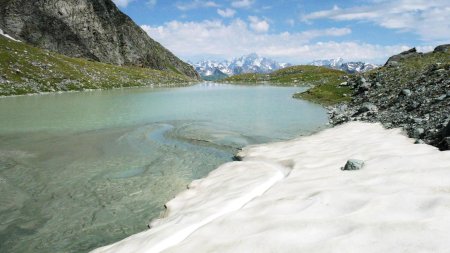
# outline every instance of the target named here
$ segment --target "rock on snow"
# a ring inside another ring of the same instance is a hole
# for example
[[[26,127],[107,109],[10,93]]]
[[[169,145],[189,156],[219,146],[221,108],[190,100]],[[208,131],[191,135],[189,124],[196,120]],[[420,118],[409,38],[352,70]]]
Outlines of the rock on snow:
[[[364,161],[355,159],[352,159],[348,160],[344,167],[341,168],[341,170],[358,170],[362,169],[364,165]]]
[[[363,252],[448,252],[450,227],[450,151],[441,152],[429,145],[416,145],[398,129],[385,130],[380,124],[351,122],[316,134],[290,141],[246,147],[239,155],[244,161],[228,163],[211,172],[208,177],[193,182],[186,191],[167,203],[167,216],[153,222],[150,230],[139,233],[114,244],[98,249],[93,252],[132,252],[136,253],[153,252]],[[339,168],[354,156],[364,161],[364,169],[354,173],[343,173]]]

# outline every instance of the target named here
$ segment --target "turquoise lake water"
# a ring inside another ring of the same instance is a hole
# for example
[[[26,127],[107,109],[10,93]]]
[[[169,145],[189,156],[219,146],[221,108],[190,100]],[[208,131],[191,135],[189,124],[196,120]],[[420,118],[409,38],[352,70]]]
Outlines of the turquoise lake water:
[[[124,238],[132,234],[147,229],[148,221],[158,217],[164,209],[163,205],[181,191],[194,179],[202,178],[221,164],[230,161],[239,148],[247,145],[288,139],[311,133],[325,127],[327,120],[326,110],[319,105],[291,98],[292,94],[307,89],[301,87],[239,86],[211,83],[203,83],[191,87],[162,89],[143,88],[0,98],[0,252],[83,252]]]

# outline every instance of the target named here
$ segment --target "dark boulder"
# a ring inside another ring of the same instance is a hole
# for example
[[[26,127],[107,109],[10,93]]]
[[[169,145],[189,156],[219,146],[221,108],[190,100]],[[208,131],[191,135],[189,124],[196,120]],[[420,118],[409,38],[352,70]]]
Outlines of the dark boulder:
[[[371,103],[367,102],[365,103],[363,103],[363,104],[357,112],[357,114],[359,114],[367,112],[377,112],[378,110],[377,106]]]
[[[364,161],[355,159],[349,159],[346,163],[344,167],[341,167],[341,170],[347,171],[350,170],[358,170],[362,169],[364,165]]]
[[[415,56],[421,55],[421,53],[418,53],[416,49],[417,48],[413,48],[409,50],[408,50],[396,55],[390,57],[386,63],[385,66],[397,66],[399,62],[405,59]]]
[[[450,52],[450,44],[444,44],[446,45],[441,45],[436,47],[433,52],[435,53],[440,52]]]
[[[364,92],[370,90],[371,87],[371,83],[365,81],[365,82],[362,83],[359,87],[358,91],[360,92]]]
[[[442,134],[443,138],[448,137],[450,137],[450,120],[449,120],[445,128],[443,129]]]
[[[412,95],[412,94],[411,90],[407,89],[403,89],[400,94],[400,95],[408,97]]]
[[[419,128],[415,128],[413,131],[413,135],[415,138],[419,138],[423,137],[423,136],[425,132],[426,131],[422,128],[418,127]]]

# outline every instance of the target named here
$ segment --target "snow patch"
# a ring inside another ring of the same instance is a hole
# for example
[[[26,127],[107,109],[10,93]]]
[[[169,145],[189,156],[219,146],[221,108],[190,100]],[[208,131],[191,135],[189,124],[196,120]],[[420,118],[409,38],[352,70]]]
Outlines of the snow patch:
[[[277,182],[285,178],[288,174],[290,170],[279,165],[265,162],[235,162],[225,164],[209,174],[207,178],[194,181],[188,186],[188,190],[180,194],[174,199],[170,201],[165,205],[167,209],[166,217],[154,221],[149,225],[152,229],[130,237],[113,245],[92,251],[97,253],[102,252],[109,252],[124,253],[133,252],[137,253],[142,252],[150,253],[157,252],[161,252],[181,242],[194,232],[203,226],[215,220],[239,209],[265,192]],[[239,175],[238,179],[235,175]]]
[[[168,211],[166,217],[153,222],[150,230],[132,236],[114,244],[98,249],[93,252],[133,252],[137,253],[158,252],[372,252],[447,252],[450,245],[448,238],[450,231],[450,151],[442,152],[431,146],[420,144],[413,144],[414,140],[408,138],[398,129],[385,130],[380,124],[351,122],[344,125],[325,130],[317,134],[289,141],[248,147],[238,153],[245,161],[228,163],[211,172],[206,178],[192,182],[188,189],[167,204]],[[340,169],[348,159],[364,160],[365,166],[359,171],[344,171]]]
[[[15,39],[9,35],[5,33],[4,32],[1,28],[0,30],[0,35],[1,35],[9,39],[17,42],[22,42],[19,40]]]

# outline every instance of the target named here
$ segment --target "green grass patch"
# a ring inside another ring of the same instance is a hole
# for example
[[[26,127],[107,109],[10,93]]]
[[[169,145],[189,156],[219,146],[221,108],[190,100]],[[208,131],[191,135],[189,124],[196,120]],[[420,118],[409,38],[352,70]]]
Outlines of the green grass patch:
[[[341,102],[348,101],[351,92],[349,88],[340,87],[339,84],[346,80],[346,73],[342,71],[321,67],[305,65],[298,66],[294,66],[282,69],[269,74],[247,74],[237,75],[221,80],[224,82],[235,84],[253,84],[270,83],[271,85],[284,86],[302,86],[306,85],[314,87],[303,93],[294,94],[294,98],[303,99],[326,105],[334,104]]]
[[[333,84],[325,84],[323,85],[316,86],[306,91],[301,93],[297,93],[293,95],[294,98],[303,99],[325,105],[331,105],[344,102],[349,102],[351,99],[352,90],[347,87],[339,87]]]
[[[450,64],[450,52],[431,52],[424,54],[418,54],[414,56],[404,59],[399,62],[397,66],[385,67],[384,66],[373,70],[366,73],[364,75],[372,79],[376,79],[378,75],[379,76],[388,76],[396,79],[391,81],[393,81],[405,84],[412,81],[417,77],[418,73],[424,72],[428,68],[433,65],[439,66],[440,65]]]
[[[162,71],[145,68],[129,66],[119,66],[97,62],[80,58],[73,58],[31,46],[25,43],[14,42],[0,35],[0,95],[12,95],[45,92],[93,89],[107,89],[124,87],[143,86],[149,85],[160,86],[181,86],[190,84],[197,81],[175,70]]]

